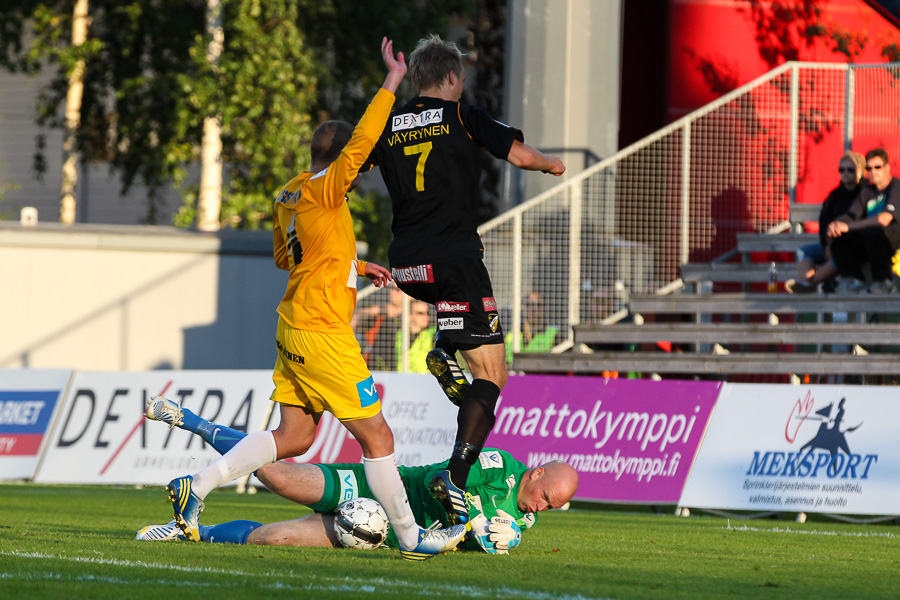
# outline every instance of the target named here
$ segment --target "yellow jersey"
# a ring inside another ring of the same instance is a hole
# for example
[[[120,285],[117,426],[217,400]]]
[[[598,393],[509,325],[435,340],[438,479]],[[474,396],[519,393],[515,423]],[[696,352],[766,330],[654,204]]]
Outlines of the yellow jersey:
[[[273,243],[276,266],[290,272],[286,291],[276,311],[288,324],[297,329],[333,333],[353,333],[350,321],[356,305],[358,276],[364,275],[365,262],[358,260],[351,216],[346,199],[346,193],[385,127],[395,96],[387,90],[380,89],[365,112],[339,157],[324,170],[318,173],[303,172],[285,185],[278,194],[274,208]]]

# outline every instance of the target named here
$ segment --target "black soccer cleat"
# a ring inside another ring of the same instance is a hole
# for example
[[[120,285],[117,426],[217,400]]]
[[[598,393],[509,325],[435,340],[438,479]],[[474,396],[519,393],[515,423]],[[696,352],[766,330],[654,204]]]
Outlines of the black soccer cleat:
[[[441,348],[435,348],[426,355],[426,365],[429,371],[434,375],[445,394],[454,405],[459,406],[468,391],[470,384],[463,373],[456,360]]]
[[[444,470],[433,477],[429,485],[429,490],[434,498],[440,502],[447,513],[452,525],[467,523],[469,518],[466,497],[466,492],[457,487],[452,481],[448,470]]]

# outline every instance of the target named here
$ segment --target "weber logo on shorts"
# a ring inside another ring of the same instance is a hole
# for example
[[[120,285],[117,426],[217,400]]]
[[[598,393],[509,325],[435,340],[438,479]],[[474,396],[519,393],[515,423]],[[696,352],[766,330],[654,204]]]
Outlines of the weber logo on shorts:
[[[379,398],[375,384],[372,376],[370,375],[367,379],[356,384],[357,386],[361,407],[364,408],[368,407],[379,401]]]
[[[464,322],[462,317],[454,317],[450,318],[438,318],[438,330],[456,330],[464,328]]]

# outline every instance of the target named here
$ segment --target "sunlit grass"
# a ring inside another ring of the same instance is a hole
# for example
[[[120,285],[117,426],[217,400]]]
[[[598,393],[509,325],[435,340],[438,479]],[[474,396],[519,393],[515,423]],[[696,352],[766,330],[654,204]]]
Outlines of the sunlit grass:
[[[0,484],[0,598],[139,598],[143,600],[201,594],[227,598],[394,598],[398,597],[570,599],[583,598],[700,598],[894,598],[900,574],[900,531],[893,525],[851,525],[827,521],[800,523],[770,520],[738,521],[714,517],[682,518],[667,514],[582,509],[542,514],[536,528],[526,532],[521,545],[507,556],[457,552],[420,563],[407,563],[393,550],[359,551],[134,541],[134,533],[145,524],[167,522],[172,511],[161,489]],[[309,511],[270,494],[241,495],[227,490],[211,493],[200,522],[211,524],[239,518],[270,522],[306,515]]]

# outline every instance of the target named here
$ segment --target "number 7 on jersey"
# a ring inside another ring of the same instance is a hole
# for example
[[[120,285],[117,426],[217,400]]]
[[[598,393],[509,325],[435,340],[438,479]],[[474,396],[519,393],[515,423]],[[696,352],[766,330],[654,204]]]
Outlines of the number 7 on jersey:
[[[420,155],[418,159],[416,170],[416,190],[420,192],[424,190],[424,176],[425,164],[432,147],[431,141],[404,147],[404,152],[407,156],[416,154]]]

